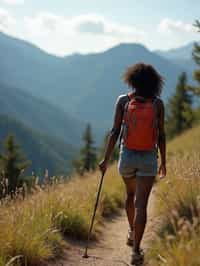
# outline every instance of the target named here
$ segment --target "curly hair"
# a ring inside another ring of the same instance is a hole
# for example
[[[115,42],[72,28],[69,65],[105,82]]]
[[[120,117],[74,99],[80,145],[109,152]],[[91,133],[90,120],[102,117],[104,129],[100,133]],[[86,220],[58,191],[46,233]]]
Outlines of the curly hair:
[[[136,92],[137,95],[146,98],[148,98],[160,96],[164,83],[164,79],[155,69],[152,65],[142,63],[138,63],[128,67],[123,77],[125,83],[130,87],[135,88]]]

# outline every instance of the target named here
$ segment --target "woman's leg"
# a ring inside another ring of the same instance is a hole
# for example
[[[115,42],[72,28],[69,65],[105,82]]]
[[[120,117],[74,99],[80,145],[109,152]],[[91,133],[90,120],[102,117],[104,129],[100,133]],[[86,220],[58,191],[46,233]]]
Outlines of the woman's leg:
[[[134,203],[136,187],[136,179],[134,178],[123,178],[126,186],[127,195],[126,204],[126,211],[128,219],[129,225],[130,225],[130,229],[133,230],[134,226],[133,227],[134,222],[135,208]]]
[[[143,236],[147,219],[147,206],[149,197],[155,178],[156,177],[137,177],[136,180],[136,187],[135,204],[135,208],[134,227],[134,250],[135,252],[139,252],[140,248],[140,244]]]

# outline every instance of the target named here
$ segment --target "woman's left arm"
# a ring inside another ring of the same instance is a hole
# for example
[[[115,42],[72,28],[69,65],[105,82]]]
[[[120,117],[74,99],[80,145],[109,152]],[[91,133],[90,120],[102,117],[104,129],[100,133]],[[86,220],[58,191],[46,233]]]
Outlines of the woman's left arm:
[[[120,98],[118,98],[115,109],[114,121],[112,131],[111,129],[110,134],[108,140],[108,141],[105,152],[104,159],[99,163],[99,167],[102,173],[104,174],[106,171],[110,157],[120,134],[122,121],[123,117],[123,112],[121,103]]]
[[[161,159],[161,164],[159,168],[159,176],[162,178],[166,176],[166,144],[165,127],[165,112],[164,105],[161,99],[158,103],[159,107],[159,112],[158,129],[158,146],[160,151]]]

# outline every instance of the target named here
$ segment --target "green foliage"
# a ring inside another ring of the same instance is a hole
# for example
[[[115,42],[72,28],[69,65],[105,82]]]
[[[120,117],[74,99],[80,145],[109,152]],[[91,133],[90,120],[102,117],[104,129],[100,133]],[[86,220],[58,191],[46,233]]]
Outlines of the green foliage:
[[[67,144],[61,140],[50,136],[41,134],[39,131],[31,129],[19,121],[9,116],[4,115],[0,115],[0,140],[5,139],[7,135],[11,133],[14,135],[17,142],[23,150],[26,156],[32,163],[30,167],[28,168],[27,173],[29,176],[33,171],[36,175],[40,175],[44,174],[45,169],[48,169],[50,175],[66,175],[70,173],[72,169],[71,162],[75,155],[76,151],[71,144]],[[2,142],[1,140],[0,145],[0,150],[3,149]]]
[[[166,125],[167,133],[168,137],[171,138],[181,133],[192,126],[194,119],[194,114],[192,108],[192,97],[188,89],[187,82],[187,78],[186,73],[183,72],[180,76],[177,84],[175,93],[171,98],[169,101],[168,105],[168,109]]]
[[[2,169],[1,170],[3,174],[4,178],[8,180],[8,189],[7,193],[11,195],[12,197],[15,193],[17,188],[21,185],[20,182],[20,178],[23,173],[30,163],[26,161],[25,160],[22,155],[22,154],[19,149],[19,146],[15,144],[14,136],[10,135],[6,138],[5,143],[5,154],[1,155],[1,165]]]
[[[200,96],[200,69],[196,69],[198,70],[194,71],[193,76],[194,80],[196,81],[198,85],[196,86],[189,86],[189,88],[192,92],[194,95],[199,96]],[[195,61],[198,67],[200,67],[200,44],[196,43],[194,45],[193,53],[192,53],[194,61]],[[195,23],[195,25],[198,30],[199,33],[200,31],[200,21],[197,20]]]
[[[84,145],[80,151],[80,158],[79,160],[75,160],[73,164],[77,172],[83,174],[84,172],[88,172],[91,170],[95,170],[97,162],[96,148],[94,146],[94,142],[92,134],[92,130],[90,124],[87,124],[87,125],[82,137],[84,144]]]

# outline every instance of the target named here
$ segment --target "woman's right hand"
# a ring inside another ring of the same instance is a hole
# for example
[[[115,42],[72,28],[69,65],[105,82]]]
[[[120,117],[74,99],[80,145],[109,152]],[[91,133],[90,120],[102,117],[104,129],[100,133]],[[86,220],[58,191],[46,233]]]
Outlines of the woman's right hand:
[[[99,168],[103,175],[104,174],[105,174],[106,171],[108,166],[108,161],[105,159],[103,159],[99,164]]]

